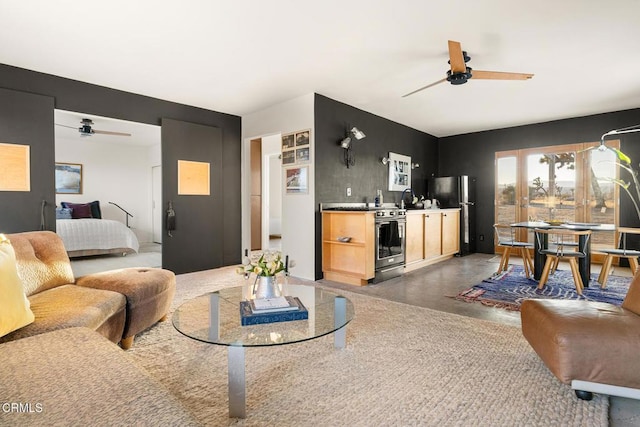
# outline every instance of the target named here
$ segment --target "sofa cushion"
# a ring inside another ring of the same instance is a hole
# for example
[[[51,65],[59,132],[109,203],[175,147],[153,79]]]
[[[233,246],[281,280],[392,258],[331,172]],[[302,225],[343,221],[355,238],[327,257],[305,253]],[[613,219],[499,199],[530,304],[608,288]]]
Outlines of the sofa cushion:
[[[185,408],[125,352],[93,331],[83,328],[72,328],[56,331],[0,345],[0,394],[2,401],[29,404],[32,411],[0,411],[0,425],[44,426],[65,425],[109,426],[122,425],[192,426],[197,424]]]
[[[15,251],[18,274],[22,280],[27,296],[58,286],[75,282],[70,262],[61,238],[56,234],[50,231],[35,231],[7,235]]]
[[[0,296],[0,337],[5,335],[31,323],[34,321],[34,315],[30,308],[30,304],[25,294],[22,282],[18,275],[17,270],[14,250],[10,242],[4,235],[0,234]]]
[[[109,334],[114,336],[113,341],[117,342],[122,336],[124,325],[125,308],[126,302],[124,295],[111,291],[87,288],[74,285],[63,285],[33,295],[29,298],[32,310],[35,316],[35,321],[29,325],[13,332],[4,337],[0,338],[0,342],[13,340],[44,333],[54,330],[73,327],[85,327],[95,330],[103,328],[105,323],[110,322],[115,316],[120,330],[112,332],[109,328]]]

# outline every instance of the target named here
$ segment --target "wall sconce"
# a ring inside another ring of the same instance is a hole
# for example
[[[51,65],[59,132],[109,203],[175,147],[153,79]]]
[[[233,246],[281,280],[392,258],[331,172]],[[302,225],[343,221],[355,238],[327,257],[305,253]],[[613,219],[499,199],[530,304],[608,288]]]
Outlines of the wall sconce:
[[[357,140],[363,139],[366,135],[361,131],[355,127],[352,127],[347,133],[345,137],[341,140],[339,144],[344,150],[344,162],[348,169],[351,166],[355,165],[355,157],[352,151],[352,147],[353,137]]]
[[[421,166],[417,163],[411,163],[411,169],[419,168]]]
[[[389,160],[387,157],[382,157],[381,159],[381,163],[386,166],[388,164]]]

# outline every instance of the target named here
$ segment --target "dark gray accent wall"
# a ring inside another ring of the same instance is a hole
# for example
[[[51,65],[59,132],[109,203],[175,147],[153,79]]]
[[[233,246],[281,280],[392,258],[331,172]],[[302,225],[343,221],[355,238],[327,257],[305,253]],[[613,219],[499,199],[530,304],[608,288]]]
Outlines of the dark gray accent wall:
[[[420,167],[412,171],[412,187],[417,195],[426,194],[426,178],[437,174],[438,160],[438,139],[433,136],[334,100],[316,93],[314,102],[315,156],[316,246],[316,264],[315,271],[317,280],[322,277],[321,255],[321,224],[319,210],[319,203],[336,202],[373,202],[377,189],[382,190],[385,203],[392,202],[399,203],[401,192],[388,192],[388,166],[384,166],[380,160],[390,152],[410,156]],[[343,150],[338,143],[344,138],[346,130],[354,126],[364,132],[367,137],[353,142],[356,164],[347,169],[343,159]],[[346,187],[352,187],[352,197],[346,197]]]
[[[50,143],[53,151],[53,108],[81,112],[154,125],[161,125],[162,117],[220,128],[222,135],[222,153],[223,195],[217,202],[223,221],[222,233],[216,241],[210,244],[218,245],[221,249],[223,259],[222,266],[240,263],[241,254],[241,117],[213,111],[95,85],[6,65],[0,64],[0,87],[28,93],[51,97],[55,100],[50,112],[51,139]],[[184,250],[196,253],[199,249],[198,236],[194,236],[194,243]],[[17,206],[16,216],[28,215],[31,208]],[[169,179],[163,172],[163,181]],[[53,172],[51,185],[53,190]]]
[[[46,202],[45,207],[44,230],[55,230],[55,200],[54,167],[55,162],[53,120],[53,112],[54,98],[47,96],[30,94],[12,90],[0,89],[0,142],[30,146],[30,183],[31,191],[0,191],[0,233],[13,233],[40,229],[41,221],[42,201]]]
[[[477,177],[477,198],[476,209],[477,215],[476,230],[477,252],[493,253],[494,194],[495,152],[500,151],[530,148],[534,147],[599,141],[602,134],[610,130],[640,124],[640,109],[622,111],[529,125],[447,137],[439,139],[439,171],[441,175],[460,175],[464,174]],[[620,135],[621,150],[633,159],[635,168],[639,168],[640,152],[640,133]],[[620,192],[620,226],[640,226],[640,222],[627,195]],[[479,235],[484,235],[484,241],[479,240]],[[623,171],[621,177],[628,180]]]
[[[164,211],[171,200],[174,211],[176,228],[169,234],[163,230],[163,266],[177,273],[205,270],[223,265],[222,244],[219,240],[223,233],[224,224],[220,207],[223,193],[222,156],[221,132],[219,128],[194,124],[164,118],[162,126],[162,135],[163,175],[170,179],[163,181],[163,191]],[[210,168],[210,195],[178,195],[178,165],[175,159],[208,163]],[[196,251],[185,251],[194,245]]]

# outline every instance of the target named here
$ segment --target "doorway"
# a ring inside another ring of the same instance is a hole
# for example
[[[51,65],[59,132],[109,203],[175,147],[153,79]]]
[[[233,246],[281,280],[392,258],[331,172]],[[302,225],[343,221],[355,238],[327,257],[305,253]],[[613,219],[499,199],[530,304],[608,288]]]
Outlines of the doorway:
[[[81,191],[77,193],[56,194],[56,205],[60,206],[62,202],[83,204],[98,201],[100,206],[102,220],[120,222],[132,231],[139,244],[138,252],[123,257],[119,255],[100,255],[103,264],[110,257],[108,268],[118,268],[115,263],[125,267],[137,257],[145,258],[138,263],[142,266],[157,267],[162,265],[161,256],[161,232],[158,240],[155,228],[154,200],[160,209],[162,205],[154,195],[157,186],[161,187],[161,179],[156,181],[154,167],[161,164],[161,127],[63,110],[54,110],[55,159],[56,163],[69,163],[81,165]],[[92,121],[91,128],[95,133],[86,136],[79,129],[84,118]],[[72,258],[72,261],[92,261],[96,264],[97,256]]]
[[[280,151],[281,135],[277,134],[250,140],[251,188],[250,192],[251,202],[251,251],[268,250],[281,250],[282,228],[282,193],[283,189],[282,176],[282,167]]]

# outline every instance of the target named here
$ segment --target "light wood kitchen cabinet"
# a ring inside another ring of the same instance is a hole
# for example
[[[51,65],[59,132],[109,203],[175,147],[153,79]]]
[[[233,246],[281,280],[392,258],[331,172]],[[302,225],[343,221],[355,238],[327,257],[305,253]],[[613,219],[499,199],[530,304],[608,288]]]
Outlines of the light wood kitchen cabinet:
[[[406,262],[405,271],[410,271],[419,268],[450,258],[459,252],[459,209],[440,209],[438,210],[424,210],[408,211],[406,233],[407,237],[406,248]]]
[[[460,228],[459,224],[460,212],[459,210],[452,210],[450,211],[446,211],[442,213],[442,255],[450,255],[458,253],[460,249],[459,244],[460,246]]]
[[[442,212],[430,212],[424,214],[424,258],[426,259],[442,255]]]
[[[368,284],[368,280],[374,278],[375,272],[374,233],[375,229],[373,212],[333,211],[323,211],[322,216],[322,267],[325,279],[350,284],[363,286]],[[349,237],[350,241],[346,243],[337,239]]]
[[[405,261],[407,264],[424,259],[424,226],[423,215],[406,215],[406,246]]]

